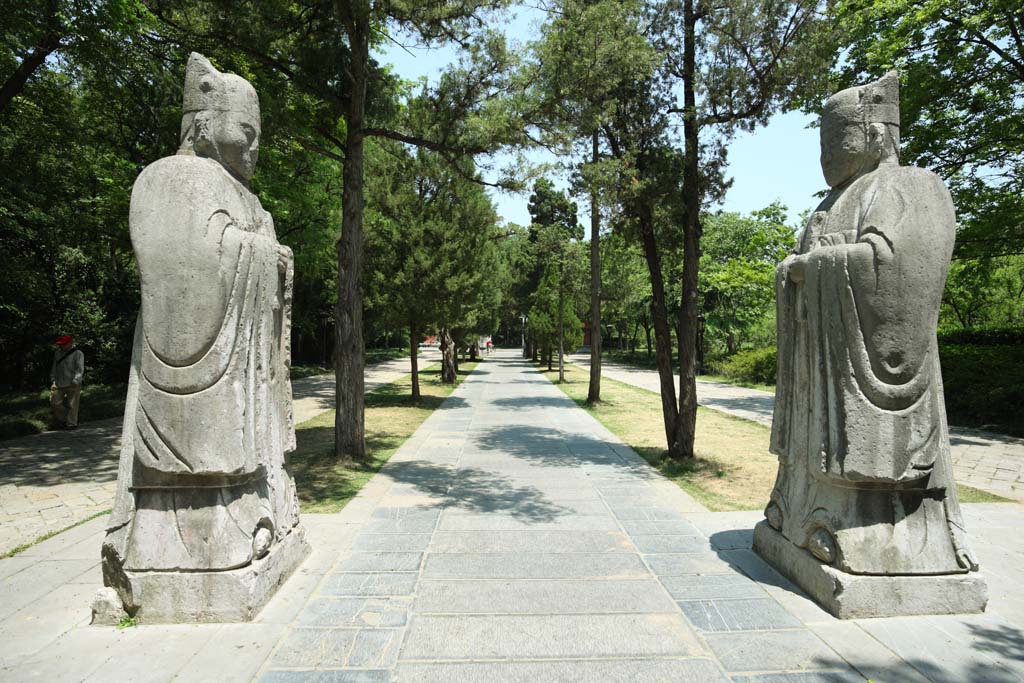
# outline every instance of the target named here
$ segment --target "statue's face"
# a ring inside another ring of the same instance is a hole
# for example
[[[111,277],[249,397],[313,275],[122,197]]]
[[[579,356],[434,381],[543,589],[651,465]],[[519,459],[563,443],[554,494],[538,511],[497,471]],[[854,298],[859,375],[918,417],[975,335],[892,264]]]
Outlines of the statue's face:
[[[259,118],[237,111],[219,111],[213,113],[210,134],[216,148],[218,161],[235,175],[248,181],[252,178],[258,158],[260,129]]]
[[[831,187],[837,187],[852,179],[867,167],[878,161],[870,145],[868,132],[862,124],[826,114],[822,116],[820,132],[821,150],[820,164],[827,184]]]

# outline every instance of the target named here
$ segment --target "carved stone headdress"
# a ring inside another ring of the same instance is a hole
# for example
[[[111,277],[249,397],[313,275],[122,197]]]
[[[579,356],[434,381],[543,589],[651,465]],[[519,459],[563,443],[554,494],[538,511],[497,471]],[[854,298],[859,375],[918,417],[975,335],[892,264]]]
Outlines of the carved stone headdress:
[[[193,151],[193,125],[199,112],[234,112],[244,114],[258,130],[260,123],[260,109],[258,96],[252,85],[243,78],[234,74],[223,73],[214,68],[207,58],[193,51],[187,64],[183,97],[183,116],[181,130],[181,153],[189,153]]]
[[[825,102],[823,113],[848,121],[866,124],[881,123],[899,128],[900,122],[899,99],[899,74],[895,71],[890,71],[881,78],[865,85],[852,87],[836,93]]]

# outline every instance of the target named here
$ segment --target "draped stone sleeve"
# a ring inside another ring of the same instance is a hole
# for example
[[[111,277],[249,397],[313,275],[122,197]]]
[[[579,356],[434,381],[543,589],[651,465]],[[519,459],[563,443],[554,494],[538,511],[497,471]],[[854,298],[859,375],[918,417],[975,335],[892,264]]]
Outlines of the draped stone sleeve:
[[[251,476],[268,464],[261,455],[259,432],[265,430],[258,405],[267,405],[276,332],[273,312],[278,285],[278,257],[276,240],[243,223],[247,208],[242,202],[225,204],[223,188],[230,182],[220,166],[208,160],[184,156],[163,159],[145,170],[133,191],[131,232],[139,263],[142,297],[138,400],[132,437],[137,461],[133,479],[135,486],[162,486],[171,476],[179,486],[182,477],[201,476],[206,487],[220,479],[224,484]]]
[[[820,426],[821,471],[824,475],[856,482],[908,482],[929,476],[942,449],[944,412],[934,331],[953,240],[945,226],[953,226],[952,204],[942,183],[934,175],[920,169],[896,167],[880,174],[857,207],[857,242],[814,249],[809,255],[804,288],[810,345],[819,377],[812,384],[814,418]]]

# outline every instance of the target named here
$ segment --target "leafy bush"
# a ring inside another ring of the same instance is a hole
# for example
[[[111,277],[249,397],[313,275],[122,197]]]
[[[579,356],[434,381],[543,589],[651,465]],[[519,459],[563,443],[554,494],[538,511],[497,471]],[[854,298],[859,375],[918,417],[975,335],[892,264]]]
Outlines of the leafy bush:
[[[939,343],[947,413],[950,424],[986,428],[1014,435],[1024,436],[1024,378],[1024,344],[987,345]]]
[[[938,337],[940,344],[950,345],[996,346],[1017,345],[1024,345],[1024,329],[1018,328],[984,328],[979,329],[944,331],[940,330]]]
[[[759,349],[741,351],[715,362],[712,369],[716,374],[720,374],[737,381],[765,384],[776,384],[776,346],[771,346]]]

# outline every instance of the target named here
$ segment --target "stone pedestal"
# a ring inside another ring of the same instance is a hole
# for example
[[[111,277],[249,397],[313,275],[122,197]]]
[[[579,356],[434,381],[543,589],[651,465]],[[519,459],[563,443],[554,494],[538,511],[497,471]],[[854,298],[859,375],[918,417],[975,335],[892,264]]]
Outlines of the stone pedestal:
[[[941,614],[979,613],[984,611],[988,598],[987,587],[983,577],[977,572],[957,574],[901,576],[875,576],[850,574],[838,570],[819,561],[808,552],[794,545],[764,520],[755,527],[753,549],[778,571],[792,581],[829,612],[842,619]]]
[[[134,615],[141,623],[210,623],[251,621],[311,551],[300,526],[274,546],[268,554],[246,566],[234,570],[213,572],[137,572],[125,571],[121,574],[127,582],[126,588],[139,610]],[[94,623],[116,623],[122,615],[94,606]]]

